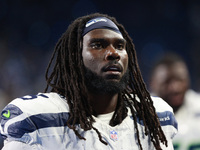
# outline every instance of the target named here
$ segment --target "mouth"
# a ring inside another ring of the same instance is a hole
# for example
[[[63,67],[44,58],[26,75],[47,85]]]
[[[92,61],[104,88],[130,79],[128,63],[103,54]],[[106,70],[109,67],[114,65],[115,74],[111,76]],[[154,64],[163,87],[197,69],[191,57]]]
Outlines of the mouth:
[[[122,72],[122,68],[121,65],[116,65],[118,64],[114,65],[110,65],[106,66],[103,70],[105,72],[120,72],[118,73]]]

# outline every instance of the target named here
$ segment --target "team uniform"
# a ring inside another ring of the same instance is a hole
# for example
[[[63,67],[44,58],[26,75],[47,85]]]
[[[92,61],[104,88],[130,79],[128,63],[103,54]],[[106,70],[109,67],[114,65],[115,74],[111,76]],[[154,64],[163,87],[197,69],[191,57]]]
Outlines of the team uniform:
[[[2,112],[1,116],[2,116],[0,131],[4,138],[5,138],[3,150],[11,150],[15,149],[20,150],[67,150],[65,149],[74,150],[88,150],[92,149],[97,150],[134,150],[138,149],[138,143],[132,115],[129,109],[127,117],[123,121],[122,123],[113,127],[109,125],[109,121],[114,113],[104,114],[94,118],[96,122],[92,125],[98,129],[102,136],[103,140],[107,142],[108,146],[99,141],[98,135],[93,129],[85,131],[77,125],[78,132],[87,140],[82,140],[77,137],[72,129],[65,125],[69,116],[69,108],[65,98],[55,93],[39,93],[38,95],[32,96],[27,96],[16,99],[7,105]],[[173,113],[172,108],[161,99],[156,97],[152,97],[162,128],[168,141],[168,148],[161,144],[163,150],[172,150],[173,148],[172,140],[177,131],[177,123]],[[149,137],[144,135],[144,126],[141,120],[138,119],[138,125],[140,140],[144,150],[154,150],[154,147]]]
[[[197,93],[191,90],[188,90],[186,93],[184,101],[184,103],[181,107],[176,113],[175,116],[179,125],[179,131],[177,135],[175,137],[173,141],[175,150],[200,150],[200,94]]]

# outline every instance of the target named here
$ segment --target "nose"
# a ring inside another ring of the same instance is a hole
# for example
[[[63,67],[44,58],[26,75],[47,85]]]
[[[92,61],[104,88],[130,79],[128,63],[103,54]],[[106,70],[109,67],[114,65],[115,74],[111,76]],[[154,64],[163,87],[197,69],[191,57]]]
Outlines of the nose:
[[[120,55],[119,54],[114,47],[110,46],[106,51],[105,59],[108,61],[111,60],[115,60],[119,61],[120,59]]]
[[[180,84],[180,81],[174,80],[172,80],[169,84],[169,89],[172,91],[178,91],[182,88]]]

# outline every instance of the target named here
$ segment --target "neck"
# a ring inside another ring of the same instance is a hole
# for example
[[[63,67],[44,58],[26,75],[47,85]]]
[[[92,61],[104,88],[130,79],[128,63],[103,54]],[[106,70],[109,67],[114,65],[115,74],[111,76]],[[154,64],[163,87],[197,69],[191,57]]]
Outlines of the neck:
[[[94,111],[94,115],[104,114],[109,113],[115,111],[115,109],[117,105],[118,97],[118,93],[116,94],[89,94],[90,100],[89,98],[90,102],[90,103]]]

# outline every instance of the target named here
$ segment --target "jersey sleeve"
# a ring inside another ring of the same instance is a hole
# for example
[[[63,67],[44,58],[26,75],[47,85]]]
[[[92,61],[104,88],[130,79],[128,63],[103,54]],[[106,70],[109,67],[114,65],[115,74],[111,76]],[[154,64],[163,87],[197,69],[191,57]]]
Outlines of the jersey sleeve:
[[[1,114],[1,133],[4,139],[8,141],[16,140],[19,141],[26,143],[31,140],[29,137],[25,136],[26,134],[24,133],[28,133],[34,130],[35,130],[36,127],[34,126],[29,118],[28,114],[27,114],[20,109],[20,108],[13,104],[8,104],[3,110]]]
[[[173,112],[173,109],[162,99],[158,97],[152,97],[152,98],[156,112],[158,116],[158,118],[160,122],[160,124],[165,135],[168,141],[168,145],[172,147],[173,147],[172,142],[172,141],[174,137],[177,133],[178,131],[178,124]]]
[[[66,107],[60,97],[56,94],[44,94],[40,93],[37,95],[32,96],[28,95],[14,100],[6,106],[3,110],[1,114],[1,123],[0,130],[1,134],[4,139],[4,149],[8,150],[11,149],[18,149],[18,150],[25,149],[29,149],[39,147],[41,143],[38,136],[38,130],[44,128],[51,126],[63,126],[62,122],[66,122],[67,118],[65,117],[67,112],[62,113],[64,108],[67,111]],[[27,144],[31,148],[25,148]],[[16,148],[16,147],[15,145],[20,146]]]
[[[35,101],[40,101],[40,100],[45,98],[45,95],[38,97],[38,95],[34,95],[36,96],[23,96],[25,97],[15,99],[4,108],[1,114],[1,124],[0,128],[1,134],[4,139],[4,147],[12,147],[13,143],[14,143],[19,146],[20,144],[19,145],[20,141],[22,143],[21,148],[24,142],[24,144],[34,144],[35,138],[31,133],[32,133],[37,130],[37,125],[33,122],[31,117],[35,114],[38,107],[36,107]],[[22,150],[19,148],[14,148],[17,149]],[[17,144],[15,143],[18,142]],[[5,148],[8,149],[10,148]]]

